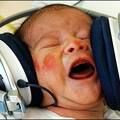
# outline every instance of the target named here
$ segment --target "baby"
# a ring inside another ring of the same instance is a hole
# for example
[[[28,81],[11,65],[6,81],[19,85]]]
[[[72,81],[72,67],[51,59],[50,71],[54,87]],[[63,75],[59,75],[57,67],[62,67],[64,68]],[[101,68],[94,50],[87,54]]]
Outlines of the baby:
[[[104,116],[104,110],[103,97],[101,93],[101,87],[99,79],[97,75],[95,65],[91,51],[90,40],[90,32],[92,21],[91,17],[77,8],[70,6],[59,4],[50,5],[45,7],[41,9],[36,12],[25,21],[20,27],[16,33],[16,35],[22,39],[28,46],[31,53],[39,84],[47,89],[53,93],[59,103],[55,106],[51,106],[47,107],[48,110],[53,112],[62,117],[80,119],[102,119]],[[44,100],[43,105],[47,105],[52,102],[52,98],[44,91]]]

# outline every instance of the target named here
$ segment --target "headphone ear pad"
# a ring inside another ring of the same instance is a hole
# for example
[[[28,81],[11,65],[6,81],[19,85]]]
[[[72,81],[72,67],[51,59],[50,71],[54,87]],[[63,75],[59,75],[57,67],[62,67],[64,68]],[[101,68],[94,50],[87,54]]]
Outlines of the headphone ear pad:
[[[36,74],[33,63],[31,55],[27,46],[25,43],[14,35],[9,33],[5,33],[0,35],[0,40],[2,40],[14,53],[22,66],[29,82],[31,84],[38,84]],[[32,95],[32,100],[30,104],[30,105],[35,106],[41,105],[40,104],[41,100],[42,102],[43,96],[42,92],[41,90],[36,88],[30,87]]]
[[[116,61],[115,57],[114,50],[112,42],[112,39],[110,31],[109,22],[108,18],[104,17],[99,17],[94,20],[91,30],[91,44],[93,52],[93,57],[94,55],[97,70],[100,80],[102,86],[105,99],[108,106],[112,109],[116,110],[120,110],[120,85],[119,76],[118,74]]]

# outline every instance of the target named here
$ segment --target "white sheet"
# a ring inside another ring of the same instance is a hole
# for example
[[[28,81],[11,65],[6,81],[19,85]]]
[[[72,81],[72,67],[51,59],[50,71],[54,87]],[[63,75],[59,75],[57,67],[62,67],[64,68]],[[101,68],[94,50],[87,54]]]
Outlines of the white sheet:
[[[34,119],[73,119],[75,118],[70,118],[62,117],[53,112],[50,111],[46,109],[34,108],[27,108],[27,110],[24,117],[26,119],[31,119],[29,118]],[[110,109],[109,109],[105,112],[104,117],[106,119],[120,119],[120,112],[117,111],[117,112]]]

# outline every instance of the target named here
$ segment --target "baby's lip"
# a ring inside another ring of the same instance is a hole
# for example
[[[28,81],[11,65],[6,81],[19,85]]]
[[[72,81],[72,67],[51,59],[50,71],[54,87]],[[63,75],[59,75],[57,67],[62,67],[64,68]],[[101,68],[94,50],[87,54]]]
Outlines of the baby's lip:
[[[80,58],[75,59],[71,64],[69,68],[68,76],[73,79],[78,80],[85,79],[91,77],[95,72],[95,67],[93,63],[91,62],[92,61],[87,58],[85,59],[78,57]]]

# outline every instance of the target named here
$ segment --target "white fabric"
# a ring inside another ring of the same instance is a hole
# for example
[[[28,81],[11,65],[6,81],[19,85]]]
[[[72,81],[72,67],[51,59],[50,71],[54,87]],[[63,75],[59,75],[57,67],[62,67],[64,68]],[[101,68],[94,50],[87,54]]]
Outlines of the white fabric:
[[[69,118],[60,116],[55,113],[50,111],[46,109],[34,108],[27,108],[24,118],[27,119],[31,119],[29,118],[34,119],[75,119],[73,118]],[[104,118],[107,119],[120,119],[120,112],[117,112],[110,109],[108,109],[104,115]]]
[[[104,118],[107,119],[120,119],[120,112],[109,109],[108,110],[104,115]]]
[[[26,112],[24,116],[24,119],[71,119],[73,118],[69,118],[60,116],[53,112],[46,109],[34,108],[27,108]]]

